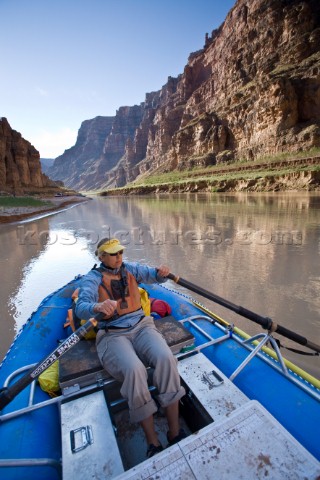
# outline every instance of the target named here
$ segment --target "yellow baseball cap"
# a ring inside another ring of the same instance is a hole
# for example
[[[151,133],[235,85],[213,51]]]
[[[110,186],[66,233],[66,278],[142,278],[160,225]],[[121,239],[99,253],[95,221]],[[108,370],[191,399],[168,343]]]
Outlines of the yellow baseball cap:
[[[104,252],[108,253],[109,254],[117,253],[118,252],[125,249],[125,247],[120,244],[119,240],[115,239],[111,239],[107,241],[100,246],[99,246],[97,250],[98,254],[99,255]]]

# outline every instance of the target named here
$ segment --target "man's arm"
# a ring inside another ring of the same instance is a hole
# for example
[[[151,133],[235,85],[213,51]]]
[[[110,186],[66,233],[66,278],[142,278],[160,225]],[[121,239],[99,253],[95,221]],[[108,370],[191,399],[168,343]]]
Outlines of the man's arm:
[[[98,289],[101,282],[101,273],[93,270],[86,275],[82,278],[80,286],[79,296],[76,304],[75,311],[76,315],[81,319],[87,320],[95,316],[96,312],[94,311],[94,307],[98,301]]]
[[[128,271],[133,274],[136,279],[138,283],[144,283],[148,284],[157,283],[163,283],[167,280],[166,276],[170,273],[170,269],[166,266],[162,265],[159,267],[152,267],[133,262],[125,262],[125,265]]]

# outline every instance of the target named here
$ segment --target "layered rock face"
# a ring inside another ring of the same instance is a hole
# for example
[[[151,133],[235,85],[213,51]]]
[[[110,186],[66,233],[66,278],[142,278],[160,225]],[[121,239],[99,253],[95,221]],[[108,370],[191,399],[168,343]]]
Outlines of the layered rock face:
[[[0,120],[0,190],[6,192],[20,194],[33,188],[37,189],[52,185],[52,183],[41,171],[40,157],[39,153],[28,141],[23,138],[20,133],[11,128],[6,118],[2,117]]]
[[[98,129],[104,144],[99,155],[98,148],[95,157],[89,152],[95,140],[97,119],[87,121],[93,128],[87,128],[81,143],[79,137],[76,145],[55,161],[53,178],[58,178],[74,188],[99,188],[116,185],[121,186],[147,172],[166,171],[218,163],[236,159],[254,160],[262,156],[282,152],[299,151],[320,145],[320,4],[318,0],[238,0],[219,29],[206,36],[204,48],[190,55],[183,73],[177,78],[170,78],[160,91],[147,94],[145,101],[139,106],[121,107],[115,117],[97,117],[110,122],[110,128]]]
[[[41,158],[40,156],[40,161],[43,174],[44,173],[45,173],[53,166],[54,162],[55,159],[51,158]]]
[[[215,117],[211,125],[215,132],[210,137],[214,144],[210,150],[215,154],[222,151],[222,145],[232,152],[236,158],[252,158],[281,151],[295,151],[320,145],[320,3],[312,0],[306,1],[254,0],[249,2],[239,1],[229,14],[224,24],[218,32],[214,32],[205,49],[200,55],[202,65],[210,65],[211,71],[209,77],[190,98],[186,103],[185,113],[198,124],[191,128],[193,137],[198,133],[204,134],[209,132],[201,126],[202,115]],[[181,149],[179,141],[181,135],[177,132],[173,151],[181,161]]]
[[[82,122],[81,126],[78,133],[76,144],[61,155],[55,159],[54,165],[48,169],[48,173],[49,177],[55,180],[61,180],[68,187],[81,188],[90,184],[90,179],[96,176],[97,168],[96,164],[102,155],[104,143],[111,131],[115,117],[106,117],[98,116],[96,118]]]
[[[54,165],[48,171],[48,175],[55,180],[62,180],[66,186],[81,189],[95,189],[101,187],[104,183],[115,182],[112,171],[124,154],[127,142],[133,139],[136,130],[139,126],[141,122],[143,113],[143,105],[130,107],[122,107],[116,112],[116,116],[104,117],[100,116],[83,122],[79,131],[77,141],[75,146],[67,150],[55,160]]]

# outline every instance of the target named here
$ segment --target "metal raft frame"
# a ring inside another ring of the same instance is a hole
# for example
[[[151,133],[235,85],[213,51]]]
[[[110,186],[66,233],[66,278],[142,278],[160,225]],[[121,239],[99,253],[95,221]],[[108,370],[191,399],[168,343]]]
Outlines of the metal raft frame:
[[[236,377],[249,363],[256,355],[267,363],[273,368],[277,370],[292,382],[297,385],[319,401],[319,395],[309,387],[290,374],[285,364],[279,348],[275,340],[272,336],[270,332],[258,334],[246,339],[242,339],[233,333],[233,325],[229,325],[224,327],[215,320],[205,315],[194,315],[178,321],[183,324],[187,323],[207,339],[204,343],[191,349],[187,347],[186,351],[176,354],[178,360],[194,354],[213,346],[231,339],[243,346],[250,352],[244,360],[229,377],[232,382]],[[63,393],[58,397],[52,398],[36,404],[33,403],[36,385],[36,379],[31,383],[30,388],[28,404],[27,406],[14,412],[0,415],[0,425],[4,422],[30,412],[56,403],[59,404],[66,399],[70,399],[77,396],[80,393],[88,393],[116,382],[114,379],[106,379],[97,381],[91,385],[81,388],[77,385],[63,389]],[[46,458],[33,458],[29,459],[0,459],[0,467],[39,466],[47,466],[55,468],[60,478],[62,478],[62,467],[60,462],[54,459]],[[215,339],[196,323],[197,320],[207,321],[225,334]],[[23,367],[10,374],[6,380],[3,386],[7,387],[12,380],[18,375],[33,368],[36,364],[32,364]],[[261,352],[262,348],[270,341],[276,353],[278,365],[265,354]],[[262,340],[255,346],[251,344],[260,338]],[[113,403],[115,404],[123,401],[119,400]],[[150,386],[151,390],[155,387]]]
[[[236,369],[229,378],[232,382],[236,377],[250,362],[255,356],[261,359],[292,382],[297,385],[318,401],[320,400],[320,395],[313,389],[306,384],[300,381],[292,375],[285,364],[284,360],[277,343],[271,333],[272,332],[258,334],[246,339],[243,339],[233,332],[234,325],[230,324],[228,326],[224,327],[216,320],[206,315],[195,315],[179,321],[182,323],[188,323],[196,330],[209,340],[205,343],[196,347],[193,351],[198,352],[206,348],[216,344],[221,343],[231,338],[238,343],[247,349],[250,353]],[[207,321],[225,333],[225,335],[215,339],[202,328],[194,322],[196,320],[203,320]],[[278,360],[274,360],[265,353],[261,351],[263,347],[267,345],[268,341],[271,344],[275,351]],[[181,358],[191,353],[186,351],[186,353],[178,354],[177,357]],[[260,338],[261,340],[257,345],[252,345],[252,343]]]

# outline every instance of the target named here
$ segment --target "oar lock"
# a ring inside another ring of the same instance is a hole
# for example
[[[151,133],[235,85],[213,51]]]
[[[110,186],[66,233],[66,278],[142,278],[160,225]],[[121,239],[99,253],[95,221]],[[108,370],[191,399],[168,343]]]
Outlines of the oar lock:
[[[274,322],[273,322],[271,318],[267,317],[266,318],[267,323],[268,321],[267,326],[267,328],[266,328],[270,334],[271,333],[272,333],[277,331],[278,325]]]

